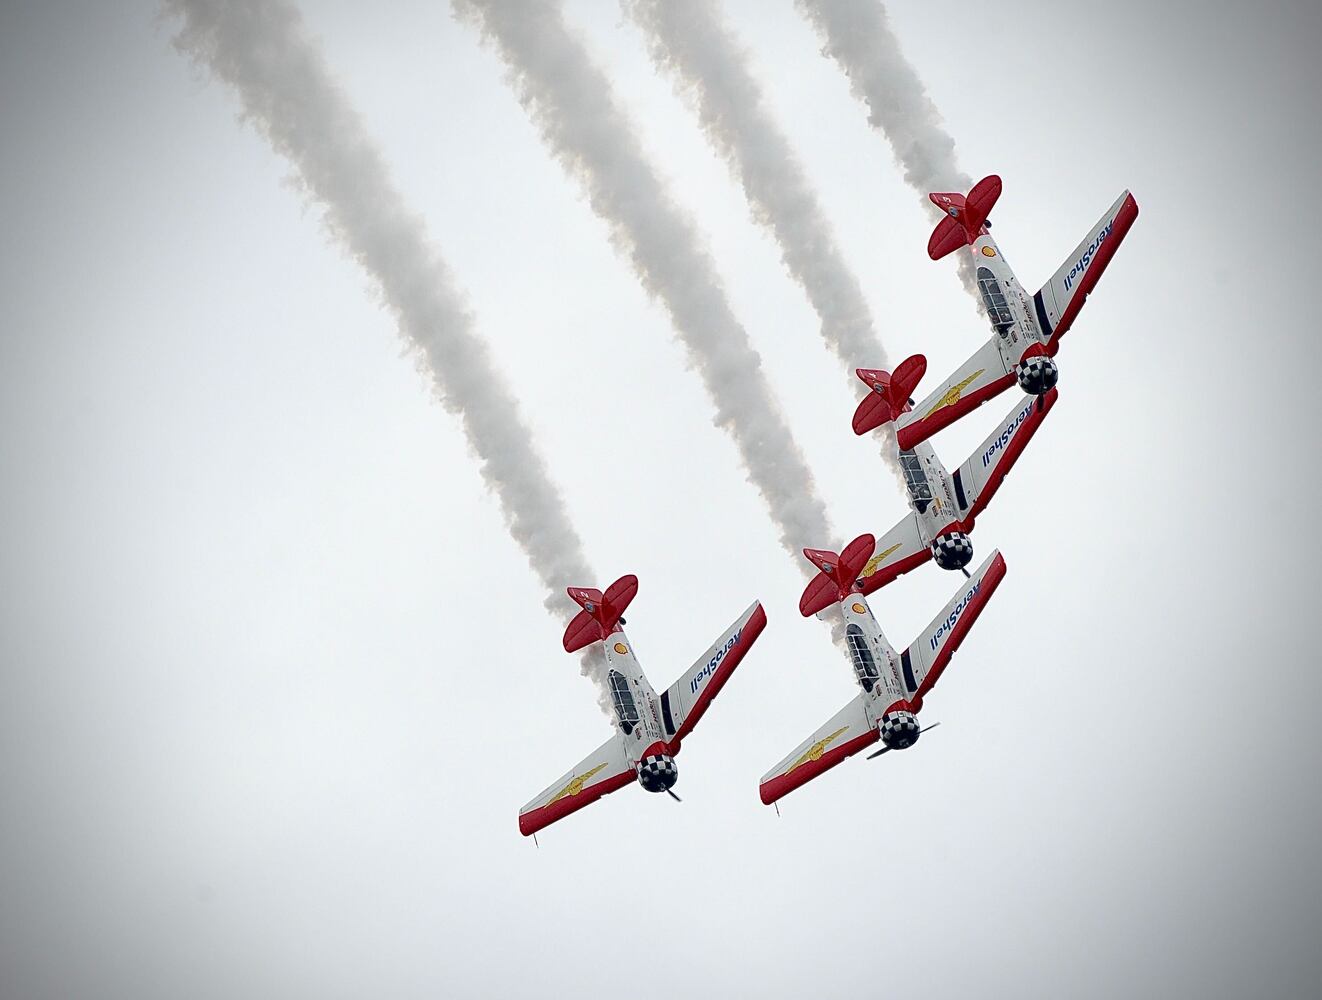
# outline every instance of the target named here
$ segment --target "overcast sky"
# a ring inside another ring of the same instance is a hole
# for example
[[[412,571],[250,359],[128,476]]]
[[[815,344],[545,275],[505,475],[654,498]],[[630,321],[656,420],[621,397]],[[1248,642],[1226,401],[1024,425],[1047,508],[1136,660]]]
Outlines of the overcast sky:
[[[628,628],[654,686],[667,685],[756,597],[770,623],[679,759],[681,804],[630,787],[544,832],[539,849],[517,833],[516,809],[609,735],[609,727],[455,420],[437,400],[372,282],[333,240],[284,159],[239,114],[236,93],[174,50],[176,24],[151,3],[9,3],[0,8],[0,987],[4,997],[860,996],[1305,996],[1322,989],[1318,658],[1307,630],[1317,558],[1319,341],[1313,259],[1322,16],[1317,5],[892,3],[891,24],[954,137],[960,169],[1005,179],[994,232],[1027,287],[1036,289],[1126,186],[1142,214],[1061,351],[1061,401],[974,533],[978,558],[1000,546],[1009,574],[923,712],[943,726],[908,753],[848,762],[769,809],[758,802],[757,778],[854,695],[853,675],[822,624],[796,614],[803,582],[670,326],[520,105],[498,54],[442,3],[307,2],[303,18],[459,287],[558,487],[598,580],[640,575]],[[894,477],[848,424],[858,398],[739,187],[615,0],[570,0],[564,17],[607,75],[648,156],[696,227],[814,477],[837,537],[801,539],[823,548],[890,527],[906,509]],[[948,260],[926,258],[930,219],[842,74],[793,4],[730,0],[722,7],[822,203],[892,361],[922,351],[939,378],[981,345],[988,329]],[[959,582],[928,566],[882,591],[871,604],[894,645],[907,645]],[[935,439],[948,466],[958,465],[1012,403],[1007,396]]]

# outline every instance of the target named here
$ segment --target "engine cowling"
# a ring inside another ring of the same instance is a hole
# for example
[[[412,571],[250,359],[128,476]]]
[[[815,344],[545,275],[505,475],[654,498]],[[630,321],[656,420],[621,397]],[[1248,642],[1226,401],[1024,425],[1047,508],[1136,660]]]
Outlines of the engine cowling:
[[[909,748],[919,739],[920,727],[916,716],[909,710],[888,711],[883,716],[880,729],[880,738],[887,748],[896,750]]]
[[[1043,395],[1055,387],[1058,381],[1058,368],[1054,359],[1045,355],[1037,355],[1023,361],[1017,366],[1016,373],[1018,384],[1025,393],[1032,395]]]
[[[637,780],[644,789],[650,792],[666,792],[674,786],[678,778],[677,766],[673,758],[666,754],[649,754],[638,761],[636,766]]]
[[[971,540],[968,535],[962,532],[950,532],[937,537],[930,546],[933,559],[940,568],[947,570],[960,570],[971,562],[973,555],[973,548]]]

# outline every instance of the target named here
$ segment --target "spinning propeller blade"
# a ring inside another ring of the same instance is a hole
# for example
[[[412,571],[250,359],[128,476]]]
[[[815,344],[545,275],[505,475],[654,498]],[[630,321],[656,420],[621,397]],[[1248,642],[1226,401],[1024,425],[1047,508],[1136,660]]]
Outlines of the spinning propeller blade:
[[[873,759],[880,756],[893,748],[887,746],[867,756],[867,759]],[[937,721],[919,730],[919,736],[922,733],[935,728],[941,724]]]

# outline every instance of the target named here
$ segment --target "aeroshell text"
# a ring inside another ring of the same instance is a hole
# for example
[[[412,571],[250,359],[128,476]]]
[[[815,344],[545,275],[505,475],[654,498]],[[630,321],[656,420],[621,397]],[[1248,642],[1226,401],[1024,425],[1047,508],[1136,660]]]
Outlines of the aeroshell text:
[[[1005,428],[999,437],[992,442],[982,457],[982,463],[984,467],[988,466],[996,453],[1004,448],[1022,423],[1030,414],[1036,400],[1030,400],[1016,415]]]
[[[974,597],[979,593],[981,585],[981,579],[972,585],[947,618],[936,630],[930,640],[930,648],[935,652],[941,640],[955,625],[964,611],[971,603]]]
[[[718,666],[731,649],[738,643],[742,633],[741,629],[733,635],[721,649],[716,652],[702,668],[694,676],[691,681],[691,693],[695,693],[701,687],[705,680],[714,674]]]

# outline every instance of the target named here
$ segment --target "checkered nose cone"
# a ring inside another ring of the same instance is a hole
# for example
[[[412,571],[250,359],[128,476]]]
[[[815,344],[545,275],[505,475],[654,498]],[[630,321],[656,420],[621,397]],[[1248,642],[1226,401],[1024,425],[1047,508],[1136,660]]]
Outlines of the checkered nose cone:
[[[673,787],[677,780],[678,772],[674,759],[667,755],[649,755],[640,760],[636,766],[639,784],[649,792],[664,792]]]
[[[904,749],[913,745],[919,738],[920,729],[916,715],[906,711],[897,711],[883,716],[881,731],[881,739],[889,749]]]
[[[973,548],[969,536],[958,531],[936,537],[931,546],[933,558],[939,567],[948,570],[957,570],[969,565],[973,556]]]
[[[1024,392],[1033,395],[1043,395],[1055,386],[1058,380],[1058,368],[1053,358],[1038,355],[1031,358],[1017,366],[1017,377],[1019,385]]]

